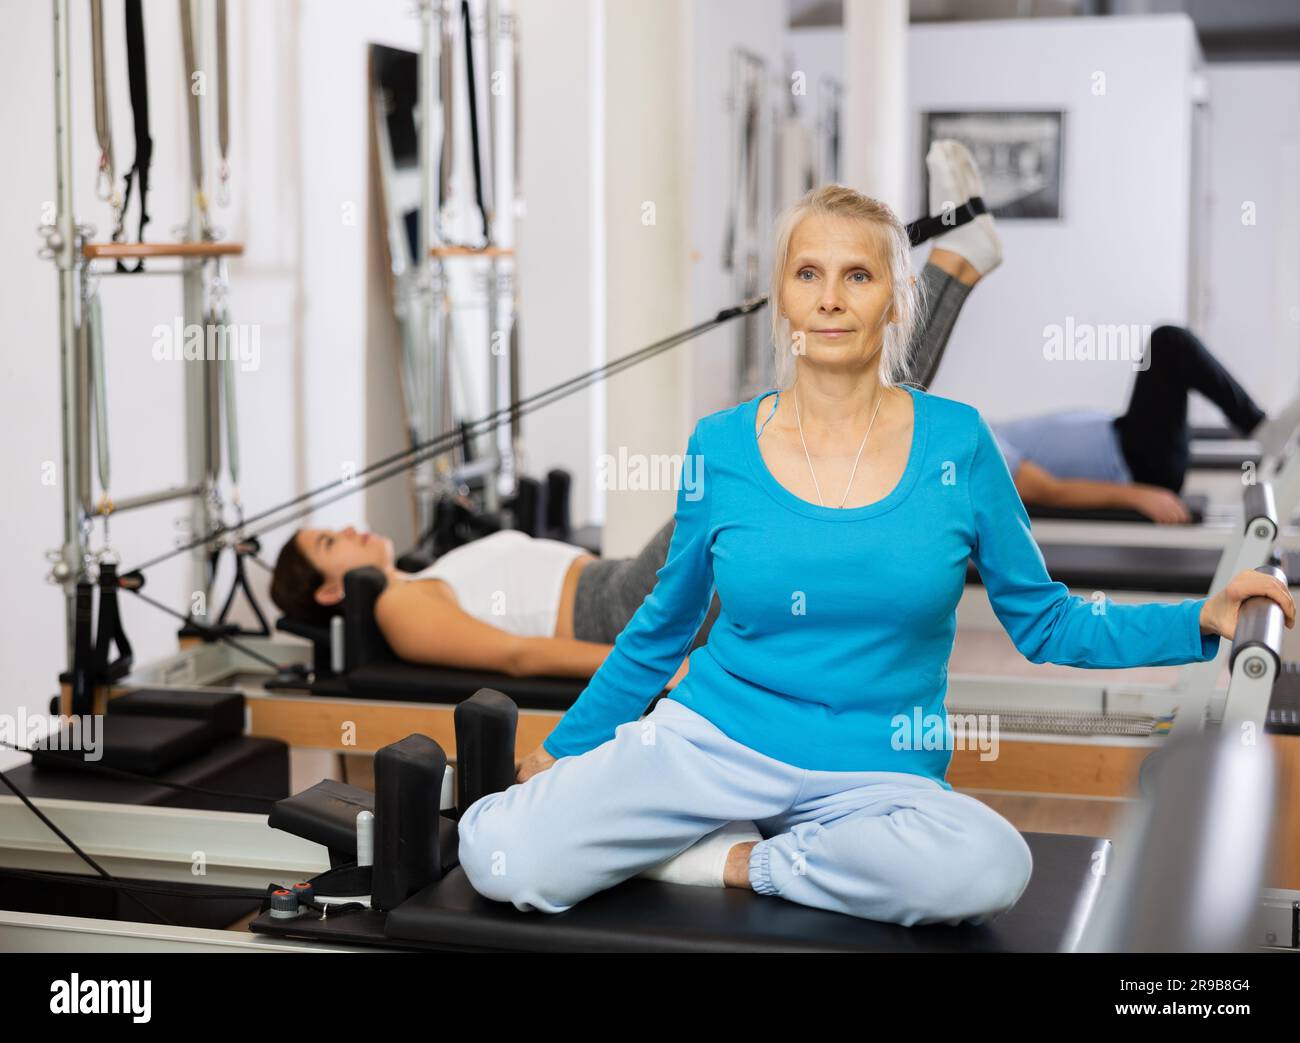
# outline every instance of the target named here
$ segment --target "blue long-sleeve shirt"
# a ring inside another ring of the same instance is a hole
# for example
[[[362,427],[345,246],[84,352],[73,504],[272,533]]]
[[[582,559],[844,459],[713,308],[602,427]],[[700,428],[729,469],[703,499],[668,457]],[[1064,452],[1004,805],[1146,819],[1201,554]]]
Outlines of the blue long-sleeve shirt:
[[[688,674],[671,693],[739,743],[780,761],[809,770],[907,772],[943,781],[952,751],[900,740],[900,722],[942,720],[951,652],[968,559],[975,561],[994,610],[1018,650],[1031,661],[1099,668],[1186,664],[1214,658],[1220,638],[1199,632],[1202,599],[1134,605],[1086,601],[1049,577],[1023,505],[989,426],[975,407],[905,386],[915,407],[912,443],[903,475],[892,492],[873,504],[843,510],[800,499],[777,481],[762,458],[756,435],[757,410],[770,391],[699,420],[688,444],[678,491],[674,535],[656,583],[574,705],[543,744],[554,757],[580,754],[611,739],[617,726],[638,717],[676,671],[709,607],[715,585],[722,607],[705,644],[691,654]]]

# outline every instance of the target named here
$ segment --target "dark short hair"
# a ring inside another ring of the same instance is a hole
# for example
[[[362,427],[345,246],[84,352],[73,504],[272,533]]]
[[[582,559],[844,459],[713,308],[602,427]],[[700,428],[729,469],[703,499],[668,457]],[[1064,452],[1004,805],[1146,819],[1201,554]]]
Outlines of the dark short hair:
[[[286,616],[302,622],[328,624],[331,618],[341,610],[341,604],[336,606],[321,605],[315,598],[315,592],[325,583],[325,577],[310,561],[299,545],[298,538],[303,530],[298,530],[282,547],[277,558],[271,582],[270,595],[273,601]]]

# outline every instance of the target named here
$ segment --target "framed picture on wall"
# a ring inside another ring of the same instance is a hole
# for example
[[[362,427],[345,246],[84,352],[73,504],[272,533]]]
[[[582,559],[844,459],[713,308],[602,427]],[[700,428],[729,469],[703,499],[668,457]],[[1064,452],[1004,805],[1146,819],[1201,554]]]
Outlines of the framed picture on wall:
[[[1058,111],[971,111],[963,112],[927,112],[922,115],[922,200],[928,200],[928,172],[923,158],[934,140],[952,138],[967,146],[975,160],[983,180],[985,204],[999,218],[1036,219],[1060,219],[1064,112]]]

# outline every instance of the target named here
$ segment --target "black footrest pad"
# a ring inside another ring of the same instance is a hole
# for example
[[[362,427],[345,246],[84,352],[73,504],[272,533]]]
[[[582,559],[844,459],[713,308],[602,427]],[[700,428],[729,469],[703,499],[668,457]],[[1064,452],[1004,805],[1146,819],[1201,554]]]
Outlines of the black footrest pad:
[[[356,858],[356,816],[363,810],[375,812],[375,796],[368,791],[333,780],[323,780],[310,788],[276,803],[267,821],[270,826],[323,845],[332,850]]]
[[[447,764],[446,754],[437,742],[424,735],[414,734],[377,751],[374,760],[375,794],[375,865],[372,904],[376,909],[387,910],[394,908],[413,894],[442,876],[442,836],[446,831],[440,809],[442,786]]]
[[[483,796],[505,790],[515,782],[515,750],[518,710],[514,701],[500,692],[484,687],[455,708],[454,717],[457,752],[457,807],[462,813]]]
[[[154,777],[207,751],[214,743],[209,724],[205,721],[184,718],[125,714],[120,716],[109,714],[102,718],[102,732],[97,738],[96,761],[88,758],[89,751],[68,749],[74,736],[71,724],[62,727],[55,742],[51,736],[34,745],[33,764],[43,770],[92,770],[97,765]],[[88,734],[83,737],[83,742],[92,737]]]
[[[110,699],[107,704],[108,715],[138,715],[181,718],[204,721],[208,726],[214,742],[219,739],[238,737],[243,734],[245,698],[241,692],[233,690],[164,690],[138,689]]]

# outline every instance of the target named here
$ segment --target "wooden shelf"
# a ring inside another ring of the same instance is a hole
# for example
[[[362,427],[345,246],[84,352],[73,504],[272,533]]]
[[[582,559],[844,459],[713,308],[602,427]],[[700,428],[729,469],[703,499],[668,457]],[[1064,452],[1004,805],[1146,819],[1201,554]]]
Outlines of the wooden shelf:
[[[121,243],[84,243],[83,254],[86,260],[103,259],[176,258],[205,258],[242,255],[245,247],[242,243],[201,241],[197,242]]]

